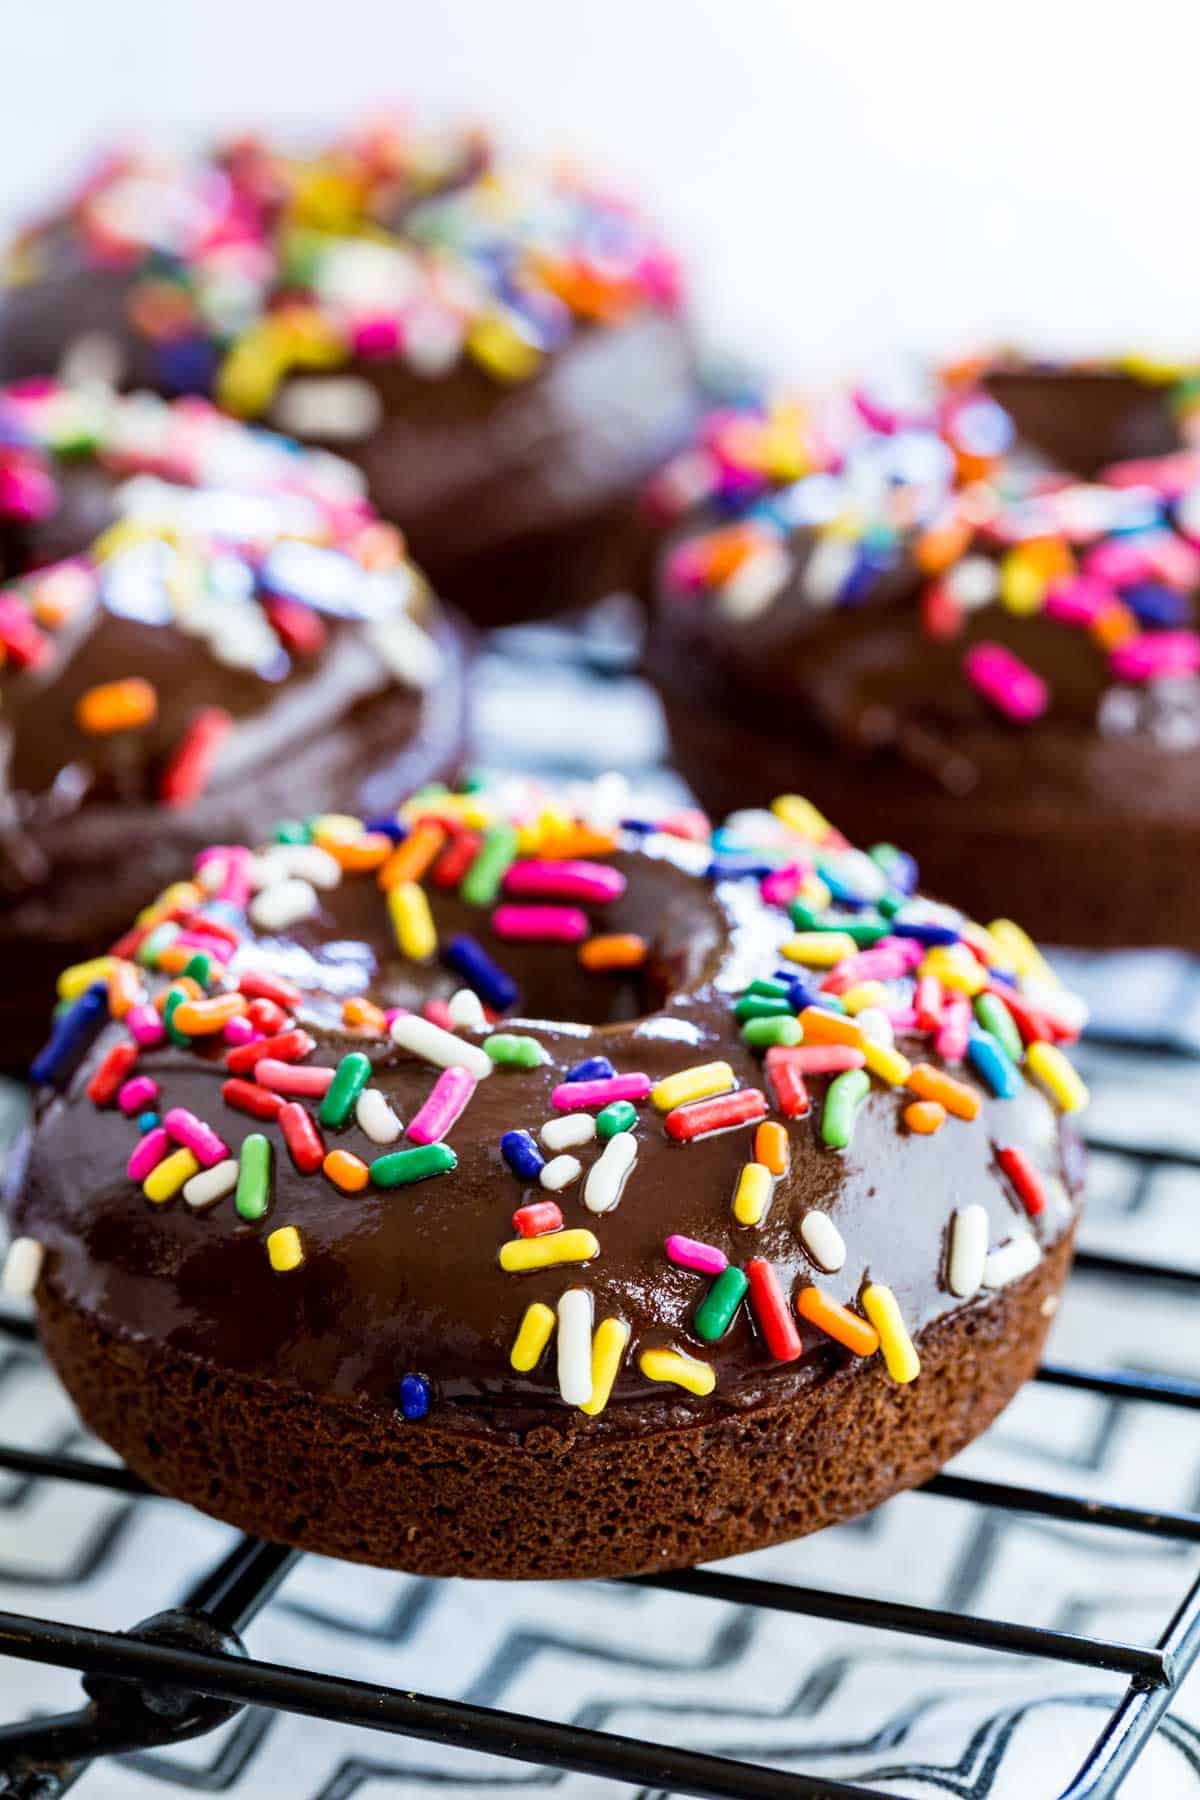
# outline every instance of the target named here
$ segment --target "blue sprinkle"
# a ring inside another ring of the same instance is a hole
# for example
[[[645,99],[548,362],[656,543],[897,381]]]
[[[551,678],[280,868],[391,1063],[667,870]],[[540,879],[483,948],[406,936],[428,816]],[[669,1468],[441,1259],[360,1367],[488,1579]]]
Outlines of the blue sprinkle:
[[[1151,627],[1173,627],[1185,625],[1190,621],[1191,609],[1187,597],[1163,585],[1155,583],[1142,583],[1121,590],[1121,597],[1142,624]]]
[[[818,873],[828,888],[832,897],[842,908],[857,912],[862,910],[870,904],[869,900],[844,881],[826,864],[818,862]]]
[[[216,379],[218,351],[205,337],[185,337],[165,340],[156,347],[155,356],[160,384],[170,395],[202,393],[210,391]]]
[[[998,1098],[1014,1099],[1021,1090],[1021,1078],[1015,1066],[996,1038],[989,1032],[973,1026],[969,1032],[967,1052],[969,1060],[983,1081]]]
[[[939,921],[924,919],[904,920],[897,916],[891,922],[891,935],[910,938],[927,946],[959,943],[960,935],[958,928]]]
[[[655,820],[631,817],[620,820],[620,827],[624,831],[641,835],[652,835],[660,828]]]
[[[63,1013],[55,1019],[50,1037],[30,1066],[30,1080],[37,1085],[52,1083],[69,1074],[108,1017],[107,984],[102,981],[93,984]]]
[[[452,969],[495,1011],[504,1012],[517,1001],[518,986],[511,976],[493,961],[479,942],[469,934],[459,934],[449,940],[442,950],[443,961]]]
[[[160,1124],[160,1116],[155,1110],[149,1110],[139,1115],[136,1122],[138,1129],[143,1135],[154,1129]]]
[[[531,1134],[523,1130],[512,1130],[503,1134],[500,1140],[500,1148],[502,1156],[514,1174],[526,1181],[536,1181],[545,1165],[545,1161],[537,1147]]]
[[[568,1083],[614,1078],[616,1071],[608,1057],[594,1056],[575,1064],[566,1074],[565,1079]]]
[[[408,836],[408,828],[399,821],[394,814],[371,817],[364,822],[366,832],[372,834],[378,833],[387,836],[394,844],[402,841]]]
[[[773,862],[764,862],[761,858],[725,856],[711,859],[705,874],[710,881],[747,879],[751,878],[760,880],[772,873],[778,865]]]
[[[794,1011],[798,1012],[808,1005],[828,1004],[830,996],[820,994],[817,980],[799,973],[793,968],[775,970],[775,978],[786,985],[788,992],[788,1000]]]
[[[400,1409],[404,1417],[409,1420],[417,1420],[425,1417],[430,1409],[430,1384],[424,1377],[416,1374],[406,1374],[400,1381],[398,1389],[398,1397]]]

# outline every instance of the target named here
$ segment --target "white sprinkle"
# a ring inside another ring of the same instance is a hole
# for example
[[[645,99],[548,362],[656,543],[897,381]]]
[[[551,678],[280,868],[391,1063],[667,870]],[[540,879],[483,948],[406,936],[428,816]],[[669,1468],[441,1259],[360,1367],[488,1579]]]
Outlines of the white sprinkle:
[[[115,388],[119,386],[127,367],[127,359],[122,345],[113,335],[100,331],[82,333],[66,346],[58,364],[58,378],[63,385],[70,388],[98,387]]]
[[[586,1289],[570,1288],[563,1293],[558,1301],[557,1366],[560,1394],[566,1405],[581,1406],[592,1398],[591,1343],[593,1309],[591,1293]]]
[[[471,1044],[416,1014],[404,1014],[394,1020],[390,1029],[392,1041],[418,1058],[436,1067],[464,1067],[480,1081],[490,1075],[493,1069],[492,1060],[481,1047]]]
[[[638,1151],[637,1140],[632,1132],[622,1132],[611,1138],[600,1156],[589,1171],[584,1190],[584,1202],[589,1211],[599,1214],[613,1210],[619,1202],[624,1185],[637,1159]]]
[[[334,890],[341,884],[343,871],[332,854],[317,844],[272,846],[262,857],[263,873],[267,884],[279,879],[290,877],[302,878],[317,889]]]
[[[384,1145],[397,1141],[404,1128],[401,1120],[394,1111],[382,1091],[373,1087],[366,1087],[359,1096],[355,1108],[356,1122],[360,1128],[374,1143]]]
[[[284,931],[290,926],[315,914],[319,909],[319,900],[316,892],[309,882],[290,877],[265,888],[254,898],[249,910],[251,921],[258,928],[272,933]]]
[[[376,427],[382,415],[382,404],[376,390],[362,377],[325,375],[319,378],[294,378],[285,383],[277,395],[272,410],[272,424],[277,428],[297,437],[319,437],[331,442],[349,442],[366,438]]]
[[[432,686],[443,672],[444,656],[435,639],[404,612],[396,612],[390,617],[374,620],[367,626],[367,633],[375,650],[397,681],[404,685],[423,690]]]
[[[982,1284],[988,1257],[989,1222],[986,1208],[977,1202],[955,1210],[952,1218],[948,1273],[949,1285],[955,1295],[964,1299],[972,1297]]]
[[[1042,1301],[1039,1309],[1042,1317],[1051,1318],[1058,1310],[1060,1299],[1059,1295],[1052,1293],[1045,1296]]]
[[[182,1190],[184,1201],[195,1210],[202,1210],[212,1206],[236,1188],[239,1174],[239,1164],[237,1158],[229,1158],[201,1171],[186,1182]]]
[[[472,989],[464,987],[455,991],[448,1000],[448,1009],[451,1022],[456,1029],[486,1029],[487,1022],[482,1003],[479,997]]]
[[[555,1152],[578,1147],[593,1140],[596,1135],[595,1117],[587,1113],[578,1112],[565,1115],[549,1120],[540,1128],[540,1140],[547,1149]]]
[[[946,586],[953,597],[965,610],[974,610],[989,604],[999,594],[999,568],[992,559],[978,554],[963,558],[946,576]]]
[[[731,619],[745,620],[756,616],[766,610],[786,585],[793,571],[794,563],[791,553],[781,543],[767,545],[749,557],[719,590],[718,602],[721,612]]]
[[[990,1252],[986,1258],[983,1279],[987,1288],[1001,1288],[1019,1279],[1039,1264],[1042,1253],[1036,1239],[1029,1232],[1013,1239],[1003,1246]]]
[[[582,1174],[582,1165],[578,1159],[568,1154],[562,1154],[543,1165],[539,1178],[541,1186],[551,1192],[560,1192],[576,1180]]]
[[[804,599],[812,606],[820,608],[832,607],[854,569],[857,553],[854,545],[847,539],[831,534],[824,534],[818,538],[802,570],[801,585]]]
[[[38,1283],[46,1250],[40,1241],[28,1236],[21,1236],[13,1239],[9,1248],[3,1269],[3,1286],[6,1293],[23,1298],[32,1296]]]
[[[882,1008],[869,1006],[862,1009],[855,1017],[855,1022],[863,1033],[870,1041],[886,1047],[894,1047],[894,1033],[892,1023],[886,1012]]]
[[[832,1273],[841,1270],[846,1258],[846,1248],[841,1233],[826,1213],[816,1208],[806,1213],[801,1223],[800,1234],[804,1247],[817,1266],[824,1271]]]

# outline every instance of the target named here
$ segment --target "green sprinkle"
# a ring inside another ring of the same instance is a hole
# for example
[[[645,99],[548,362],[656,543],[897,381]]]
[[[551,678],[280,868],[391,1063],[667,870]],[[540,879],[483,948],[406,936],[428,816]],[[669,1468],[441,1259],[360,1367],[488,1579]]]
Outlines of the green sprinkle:
[[[734,1017],[739,1022],[777,1018],[793,1014],[794,1009],[788,997],[776,998],[746,994],[738,1000],[734,1007]]]
[[[462,778],[459,787],[461,793],[468,794],[475,794],[483,791],[486,785],[485,777],[481,774],[469,773]]]
[[[178,926],[169,921],[164,921],[152,930],[136,950],[136,960],[142,967],[155,968],[161,952],[170,945],[178,934]]]
[[[286,819],[278,824],[274,833],[274,842],[287,845],[307,845],[311,840],[311,831],[304,822]]]
[[[821,1117],[821,1136],[826,1146],[837,1149],[845,1149],[851,1141],[858,1109],[870,1090],[870,1077],[864,1069],[854,1069],[837,1075],[830,1084]]]
[[[870,947],[888,934],[889,926],[883,918],[870,915],[818,912],[798,900],[790,902],[789,915],[797,929],[828,933],[835,932],[848,934],[860,949]]]
[[[499,824],[486,831],[481,846],[459,889],[460,896],[468,905],[480,907],[492,905],[497,898],[504,875],[517,857],[518,835],[514,827],[507,824]]]
[[[1010,1059],[1015,1063],[1022,1062],[1024,1055],[1024,1043],[1012,1015],[999,996],[989,993],[983,993],[975,997],[974,1010],[979,1024],[997,1040]]]
[[[714,1281],[696,1310],[694,1324],[697,1335],[706,1342],[714,1342],[721,1338],[729,1328],[748,1288],[748,1278],[740,1268],[732,1265],[726,1267]]]
[[[173,988],[168,994],[163,1009],[163,1022],[168,1035],[173,1043],[185,1049],[191,1045],[193,1039],[187,1034],[174,1025],[174,1016],[179,1006],[189,998],[185,991]]]
[[[605,1142],[621,1133],[633,1130],[636,1125],[638,1116],[635,1106],[627,1100],[619,1100],[608,1104],[596,1114],[596,1128],[598,1137]]]
[[[262,1133],[250,1133],[243,1142],[240,1155],[238,1180],[235,1195],[235,1208],[240,1218],[249,1222],[261,1220],[269,1209],[270,1200],[271,1142]]]
[[[457,1166],[457,1155],[448,1145],[438,1143],[391,1153],[375,1160],[370,1166],[371,1177],[379,1187],[395,1188],[409,1185],[434,1176],[452,1172]]]
[[[890,891],[881,896],[877,903],[877,910],[885,919],[890,921],[911,898],[905,894]]]
[[[803,1041],[803,1028],[794,1016],[780,1017],[752,1018],[743,1025],[742,1038],[752,1048],[763,1049],[775,1046],[795,1047]]]
[[[766,978],[757,978],[749,983],[743,991],[743,998],[758,997],[774,999],[781,998],[787,1000],[790,991],[784,983]]]
[[[530,1069],[542,1066],[550,1060],[547,1052],[538,1040],[530,1036],[508,1033],[496,1033],[483,1040],[482,1048],[497,1066]]]
[[[212,961],[208,953],[203,951],[196,951],[191,957],[182,972],[184,976],[192,978],[207,990],[210,986],[213,978]]]
[[[326,1127],[339,1128],[346,1124],[359,1097],[369,1080],[372,1070],[371,1062],[365,1054],[356,1051],[348,1053],[340,1060],[331,1083],[322,1099],[318,1112],[319,1122]]]

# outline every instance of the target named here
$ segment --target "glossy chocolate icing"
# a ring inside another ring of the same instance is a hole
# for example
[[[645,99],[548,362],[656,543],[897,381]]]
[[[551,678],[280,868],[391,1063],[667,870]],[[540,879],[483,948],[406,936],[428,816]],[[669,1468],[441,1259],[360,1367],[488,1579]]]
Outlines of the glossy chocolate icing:
[[[184,1105],[212,1123],[234,1152],[250,1130],[265,1130],[274,1145],[273,1203],[262,1227],[240,1223],[229,1200],[200,1216],[179,1200],[153,1208],[124,1173],[136,1128],[116,1111],[95,1109],[83,1090],[111,1036],[103,1037],[62,1094],[44,1094],[13,1223],[48,1246],[47,1277],[57,1294],[124,1334],[195,1356],[215,1371],[239,1370],[309,1391],[391,1402],[401,1375],[419,1371],[432,1382],[435,1402],[498,1429],[526,1427],[547,1404],[560,1409],[551,1351],[530,1376],[514,1374],[508,1354],[526,1306],[582,1284],[594,1294],[596,1320],[615,1313],[632,1326],[631,1350],[599,1429],[635,1431],[797,1390],[838,1368],[846,1354],[805,1325],[802,1361],[773,1365],[744,1311],[719,1345],[700,1345],[688,1327],[706,1280],[667,1263],[662,1242],[675,1231],[721,1247],[736,1263],[761,1254],[774,1262],[785,1292],[814,1277],[836,1299],[853,1303],[866,1277],[892,1285],[913,1334],[958,1306],[943,1274],[952,1210],[975,1201],[987,1207],[994,1244],[1024,1228],[1024,1217],[996,1162],[997,1146],[1018,1143],[1044,1175],[1049,1204],[1033,1229],[1044,1247],[1058,1241],[1072,1222],[1081,1180],[1077,1141],[1039,1089],[1025,1083],[1014,1101],[987,1100],[974,1123],[951,1119],[934,1139],[911,1135],[901,1121],[904,1092],[873,1085],[847,1152],[823,1148],[816,1129],[826,1078],[812,1077],[813,1114],[788,1123],[792,1160],[761,1230],[735,1226],[729,1207],[738,1171],[751,1153],[752,1127],[680,1146],[649,1104],[639,1108],[638,1159],[614,1213],[586,1212],[579,1182],[558,1196],[567,1225],[591,1227],[602,1245],[594,1263],[520,1275],[502,1273],[496,1258],[517,1205],[547,1195],[518,1181],[499,1157],[500,1134],[556,1117],[549,1095],[571,1065],[594,1053],[653,1078],[726,1057],[743,1085],[761,1086],[764,1072],[731,1018],[732,997],[751,977],[772,971],[787,918],[762,903],[754,879],[709,883],[677,866],[672,841],[657,837],[614,858],[629,880],[623,898],[588,910],[599,929],[640,931],[653,946],[647,978],[585,974],[570,945],[501,943],[483,913],[433,885],[428,889],[441,940],[466,929],[520,982],[519,1010],[552,1059],[537,1071],[495,1069],[449,1135],[459,1163],[453,1173],[400,1190],[343,1195],[323,1177],[298,1174],[275,1126],[258,1124],[222,1102],[223,1056],[170,1048],[142,1054],[138,1067],[162,1082],[162,1106]],[[376,1083],[409,1121],[437,1074],[382,1040],[348,1034],[340,1024],[342,998],[366,990],[381,1004],[410,1004],[458,985],[436,962],[421,969],[398,959],[375,880],[368,875],[322,895],[320,914],[283,939],[249,939],[232,968],[269,964],[307,990],[299,1015],[318,1040],[310,1062],[331,1064],[352,1047],[370,1054]],[[681,1347],[712,1361],[719,1383],[705,1402],[650,1384],[637,1372],[636,1352],[654,1345]],[[798,1222],[811,1206],[829,1211],[849,1247],[841,1274],[819,1275],[798,1242]],[[306,1262],[287,1277],[272,1273],[263,1246],[265,1231],[286,1223],[300,1229]],[[382,1153],[354,1124],[325,1138],[369,1161]],[[586,1170],[597,1153],[592,1144],[578,1152]]]

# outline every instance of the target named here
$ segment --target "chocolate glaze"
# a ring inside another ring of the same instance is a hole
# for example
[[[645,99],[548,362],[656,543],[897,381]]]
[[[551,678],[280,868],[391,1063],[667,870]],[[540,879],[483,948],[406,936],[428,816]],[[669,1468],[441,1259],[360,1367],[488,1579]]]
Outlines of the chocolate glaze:
[[[753,880],[709,884],[681,870],[658,839],[614,859],[630,878],[624,897],[592,912],[606,930],[640,930],[653,944],[651,975],[641,983],[582,973],[570,946],[499,943],[483,914],[430,887],[440,938],[469,929],[522,986],[521,1012],[590,1020],[590,1024],[529,1023],[553,1060],[535,1072],[498,1069],[478,1087],[451,1137],[458,1169],[404,1190],[345,1196],[320,1176],[299,1176],[276,1129],[230,1110],[221,1099],[222,1059],[171,1048],[143,1055],[138,1066],[162,1082],[162,1106],[185,1105],[213,1124],[234,1151],[250,1130],[265,1130],[274,1145],[273,1205],[263,1226],[240,1224],[229,1200],[199,1217],[179,1201],[153,1208],[124,1174],[136,1130],[116,1111],[97,1111],[82,1090],[108,1039],[99,1042],[62,1094],[43,1094],[13,1226],[44,1241],[54,1293],[127,1336],[308,1391],[386,1402],[406,1371],[426,1374],[440,1403],[492,1429],[522,1429],[548,1404],[560,1409],[552,1354],[528,1377],[513,1373],[508,1354],[526,1305],[583,1284],[595,1295],[596,1318],[619,1314],[634,1330],[628,1358],[600,1430],[635,1431],[799,1391],[845,1363],[844,1353],[804,1325],[805,1357],[791,1367],[772,1364],[744,1313],[718,1346],[699,1345],[688,1328],[705,1281],[666,1262],[662,1240],[677,1231],[722,1247],[733,1261],[770,1257],[786,1291],[813,1277],[838,1300],[853,1301],[866,1277],[892,1285],[913,1334],[959,1306],[943,1279],[951,1211],[974,1200],[987,1206],[996,1243],[1024,1223],[995,1159],[996,1146],[1018,1143],[1044,1174],[1050,1199],[1035,1231],[1047,1247],[1072,1226],[1082,1177],[1077,1142],[1039,1091],[1024,1083],[1016,1101],[987,1100],[976,1122],[949,1121],[935,1139],[913,1137],[901,1123],[903,1094],[874,1085],[845,1154],[824,1149],[815,1130],[825,1079],[813,1078],[814,1114],[788,1123],[793,1162],[759,1231],[734,1226],[729,1207],[738,1171],[750,1154],[751,1127],[678,1146],[649,1104],[639,1110],[639,1156],[616,1211],[598,1218],[583,1208],[580,1183],[558,1196],[567,1225],[592,1227],[602,1246],[595,1263],[510,1276],[496,1262],[515,1207],[543,1193],[516,1180],[499,1157],[500,1134],[553,1118],[550,1092],[574,1062],[596,1052],[655,1078],[716,1057],[728,1058],[742,1084],[760,1086],[763,1072],[733,1023],[730,997],[753,975],[771,972],[787,920],[763,906]],[[249,941],[232,967],[271,964],[308,990],[302,1015],[319,1042],[309,1061],[332,1064],[350,1047],[368,1051],[378,1084],[408,1121],[436,1077],[383,1040],[352,1036],[339,1025],[343,996],[365,990],[385,1005],[451,991],[457,981],[435,965],[417,970],[397,959],[374,880],[348,877],[292,939]],[[636,1370],[638,1350],[672,1344],[713,1361],[719,1386],[706,1402],[649,1385]],[[829,1210],[849,1248],[841,1274],[818,1275],[797,1241],[799,1219],[812,1206]],[[300,1229],[306,1262],[284,1278],[268,1268],[264,1232],[286,1222]],[[354,1125],[325,1137],[369,1160],[383,1153]],[[579,1152],[586,1173],[597,1147]]]
[[[985,373],[984,386],[1008,412],[1023,443],[1039,450],[1055,465],[1089,477],[1115,462],[1165,455],[1181,446],[1178,422],[1171,405],[1171,383],[1147,381],[1134,372],[1108,365],[1059,367],[1014,360],[1000,360]]]

